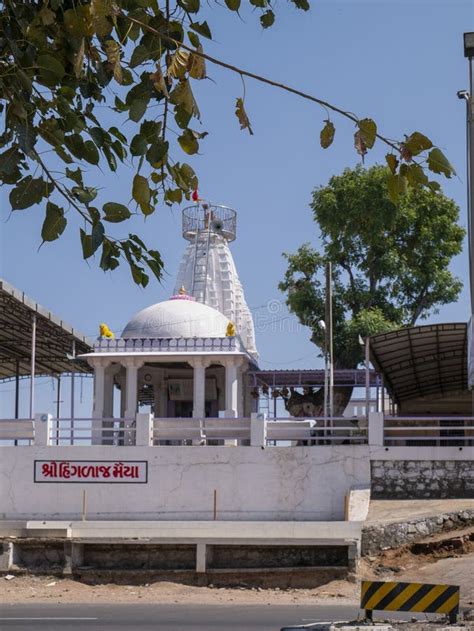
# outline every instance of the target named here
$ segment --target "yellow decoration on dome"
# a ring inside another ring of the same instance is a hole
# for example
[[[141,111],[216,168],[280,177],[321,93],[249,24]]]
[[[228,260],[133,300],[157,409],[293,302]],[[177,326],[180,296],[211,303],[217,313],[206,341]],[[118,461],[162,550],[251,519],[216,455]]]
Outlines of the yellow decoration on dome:
[[[179,295],[186,295],[186,291],[184,285],[182,285],[179,290]]]
[[[105,323],[101,323],[99,329],[99,333],[101,338],[114,339],[114,334]]]
[[[229,322],[227,326],[226,333],[226,337],[234,337],[236,334],[236,330],[235,325],[231,322]]]

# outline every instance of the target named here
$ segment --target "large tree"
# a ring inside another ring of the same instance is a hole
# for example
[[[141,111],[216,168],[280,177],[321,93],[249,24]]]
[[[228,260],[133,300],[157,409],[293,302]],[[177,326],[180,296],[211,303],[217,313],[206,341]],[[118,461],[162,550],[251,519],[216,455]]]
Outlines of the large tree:
[[[416,188],[401,196],[396,206],[388,197],[386,183],[389,172],[386,167],[376,166],[369,169],[358,167],[331,178],[327,186],[316,189],[313,193],[311,207],[319,238],[317,248],[305,243],[295,254],[285,254],[289,266],[279,288],[286,293],[288,307],[311,332],[311,339],[320,349],[324,349],[324,331],[318,323],[325,318],[325,266],[328,261],[332,262],[333,278],[334,340],[334,364],[337,369],[355,369],[364,357],[359,338],[393,328],[410,326],[436,312],[439,306],[455,301],[462,287],[461,281],[450,272],[449,267],[452,258],[461,252],[465,230],[458,225],[459,210],[454,201],[442,194]],[[323,392],[300,394],[293,392],[286,405],[290,409],[305,402],[321,413]],[[335,389],[335,414],[342,413],[352,393],[350,388]]]
[[[354,122],[354,145],[362,157],[378,140],[389,148],[386,159],[391,171],[388,187],[393,200],[408,184],[436,188],[439,184],[429,181],[424,169],[450,177],[454,171],[440,150],[425,135],[415,132],[396,142],[380,134],[373,119],[360,117],[323,100],[210,56],[204,49],[213,35],[206,20],[211,8],[199,0],[4,0],[0,3],[0,109],[6,124],[0,139],[0,183],[11,187],[9,199],[13,211],[41,204],[46,212],[41,234],[43,241],[54,241],[64,232],[67,223],[72,223],[80,236],[84,259],[95,256],[103,270],[114,270],[123,258],[130,266],[135,282],[146,286],[149,271],[160,279],[163,264],[158,251],[149,250],[137,234],[115,239],[113,223],[126,222],[132,211],[111,194],[110,200],[98,207],[95,201],[97,190],[93,183],[99,181],[104,168],[115,172],[122,161],[133,166],[130,177],[131,197],[138,212],[149,216],[159,204],[175,204],[189,198],[198,183],[195,171],[183,158],[197,153],[205,132],[194,129],[200,113],[193,91],[194,82],[207,79],[206,62],[218,65],[239,76],[236,88],[235,113],[242,129],[252,133],[240,80],[248,77],[318,104],[325,118],[320,137],[322,148],[331,146],[336,128],[329,115],[342,116]],[[248,0],[247,7],[239,0],[226,0],[213,6],[216,11],[228,10],[238,14],[247,10],[257,11],[263,29],[270,27],[276,18],[271,0]],[[309,10],[308,0],[289,0],[299,9]]]

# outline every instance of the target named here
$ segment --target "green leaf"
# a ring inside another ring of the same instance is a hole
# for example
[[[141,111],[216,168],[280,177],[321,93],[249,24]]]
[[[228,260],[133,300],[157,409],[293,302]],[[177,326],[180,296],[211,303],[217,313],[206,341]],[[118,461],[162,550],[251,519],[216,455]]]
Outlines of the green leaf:
[[[175,120],[179,127],[183,129],[187,128],[192,116],[192,113],[188,111],[184,105],[180,104],[176,105],[174,115],[175,113]]]
[[[87,259],[93,255],[92,243],[92,239],[91,235],[87,235],[81,227],[80,232],[80,236],[83,255],[83,259]]]
[[[426,186],[428,183],[428,178],[422,167],[418,164],[414,163],[408,164],[402,166],[406,166],[406,176],[408,181],[410,185],[414,187],[419,186]]]
[[[56,56],[47,54],[43,54],[38,56],[36,64],[37,64],[39,76],[39,81],[45,85],[51,87],[60,82],[65,73],[65,68]]]
[[[132,103],[129,110],[129,117],[132,121],[137,122],[142,118],[146,111],[147,107],[147,102],[141,99],[135,99]]]
[[[308,1],[309,0],[291,0],[296,7],[305,11],[307,11],[310,9],[310,5]]]
[[[132,194],[134,200],[139,204],[142,211],[145,215],[151,214],[154,210],[150,203],[151,196],[151,192],[148,181],[146,178],[138,174],[136,174],[133,181]]]
[[[11,204],[12,210],[25,209],[40,202],[44,197],[48,197],[53,189],[53,186],[40,178],[33,179],[32,176],[25,176],[10,193],[9,198]]]
[[[204,22],[198,23],[198,22],[190,24],[190,28],[199,34],[209,39],[213,39],[212,38],[211,32],[208,25],[206,21],[202,21]]]
[[[396,205],[398,205],[400,196],[406,193],[407,189],[407,176],[400,174],[394,174],[390,173],[387,178],[387,186],[390,200]]]
[[[100,221],[94,225],[92,230],[91,239],[91,247],[94,254],[103,242],[105,233],[104,225]]]
[[[132,156],[141,156],[145,154],[147,150],[147,146],[146,139],[140,134],[136,134],[133,138],[130,144],[130,152]]]
[[[155,142],[151,144],[146,154],[146,158],[152,166],[158,164],[160,165],[163,160],[166,156],[168,152],[169,145],[168,141],[164,141],[160,139]]]
[[[452,178],[450,177],[456,173],[454,169],[443,153],[439,148],[433,148],[428,155],[427,163],[429,168],[432,172],[440,174],[440,173],[444,174],[448,178]]]
[[[362,138],[367,149],[371,149],[374,145],[376,139],[377,129],[376,123],[370,118],[359,120],[358,125]]]
[[[260,16],[260,20],[262,27],[266,29],[270,27],[274,24],[275,20],[275,15],[273,11],[272,10],[268,10]]]
[[[42,228],[41,234],[43,241],[48,241],[48,242],[56,240],[63,232],[67,224],[67,220],[64,216],[64,210],[49,201],[46,207],[46,216]]]
[[[253,131],[247,114],[245,110],[244,105],[243,99],[240,97],[236,99],[236,106],[235,113],[239,121],[241,130],[248,129],[250,135],[253,135]]]
[[[66,168],[65,175],[70,179],[80,186],[83,184],[82,175],[81,169],[78,167],[74,172],[72,169]]]
[[[335,129],[334,125],[330,120],[326,120],[323,128],[320,133],[320,141],[321,147],[325,149],[329,147],[333,142],[335,133]]]
[[[104,219],[106,221],[114,223],[118,223],[130,218],[131,214],[127,207],[122,204],[113,202],[108,202],[103,205]]]
[[[182,193],[181,189],[177,188],[179,189],[167,189],[164,197],[165,201],[165,202],[169,202],[170,204],[175,203],[181,203],[182,199]]]
[[[111,171],[115,172],[117,168],[117,162],[115,156],[108,145],[105,145],[102,150],[105,156]]]
[[[200,0],[178,0],[178,4],[188,13],[198,13],[200,8]]]
[[[97,195],[97,189],[93,187],[76,186],[78,187],[72,187],[71,191],[76,198],[82,203],[87,204],[94,200]]]
[[[104,142],[107,136],[106,132],[100,127],[92,127],[88,129],[89,134],[97,146],[98,147],[102,148],[104,144]]]
[[[116,137],[119,141],[125,144],[127,143],[127,139],[125,135],[120,132],[115,126],[113,126],[108,129],[109,133]]]
[[[92,140],[88,140],[84,142],[83,149],[83,158],[91,164],[96,165],[99,163],[100,158],[98,150],[96,146]]]
[[[430,139],[424,135],[418,132],[414,132],[409,136],[403,144],[408,149],[412,156],[418,155],[422,152],[431,148],[433,145]]]
[[[268,4],[267,0],[250,0],[250,4],[256,7],[261,8],[265,8]]]
[[[199,37],[194,33],[190,31],[188,31],[187,35],[192,45],[197,48],[199,47],[200,43]]]
[[[181,147],[186,153],[191,155],[197,153],[199,149],[199,144],[196,138],[191,130],[187,128],[182,135],[178,137],[178,141]]]
[[[151,58],[149,49],[142,45],[138,45],[133,51],[130,61],[129,67],[134,68],[138,66]]]
[[[241,0],[225,0],[225,3],[228,8],[232,11],[238,11],[240,7],[241,3]]]
[[[395,154],[386,154],[385,158],[388,166],[389,167],[392,174],[395,174],[398,166],[399,162]]]
[[[118,258],[120,254],[120,252],[116,244],[112,243],[108,239],[104,239],[102,249],[102,253],[100,263],[100,267],[105,271],[114,269],[119,266],[119,262]]]

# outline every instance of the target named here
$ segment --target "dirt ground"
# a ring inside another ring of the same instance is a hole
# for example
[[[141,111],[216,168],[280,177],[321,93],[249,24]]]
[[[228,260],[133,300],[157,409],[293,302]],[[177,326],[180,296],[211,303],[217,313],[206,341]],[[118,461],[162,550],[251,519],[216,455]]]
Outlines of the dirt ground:
[[[314,604],[318,602],[343,604],[356,603],[360,596],[359,579],[394,580],[461,585],[461,605],[474,607],[474,528],[429,537],[420,542],[384,552],[379,556],[362,558],[357,576],[353,576],[348,580],[333,580],[314,589],[243,587],[201,587],[164,581],[134,585],[101,584],[92,585],[72,579],[48,576],[18,575],[8,580],[5,576],[0,577],[0,603],[55,602],[80,603],[176,603],[185,602],[189,604]]]

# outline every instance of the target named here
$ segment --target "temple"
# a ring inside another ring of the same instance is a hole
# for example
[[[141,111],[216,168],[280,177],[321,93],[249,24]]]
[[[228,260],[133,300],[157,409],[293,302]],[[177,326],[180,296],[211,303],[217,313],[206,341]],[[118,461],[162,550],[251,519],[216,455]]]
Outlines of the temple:
[[[230,208],[199,202],[194,206],[183,210],[183,236],[189,243],[185,250],[177,279],[175,294],[165,301],[152,305],[133,316],[118,339],[100,338],[91,352],[81,355],[94,368],[93,442],[107,443],[110,438],[105,430],[113,426],[115,385],[120,389],[120,417],[133,424],[139,408],[148,405],[155,418],[249,417],[256,409],[256,403],[249,393],[247,374],[249,367],[255,368],[257,355],[253,324],[229,245],[236,236],[236,212]],[[126,442],[129,437],[126,431],[122,439]]]

